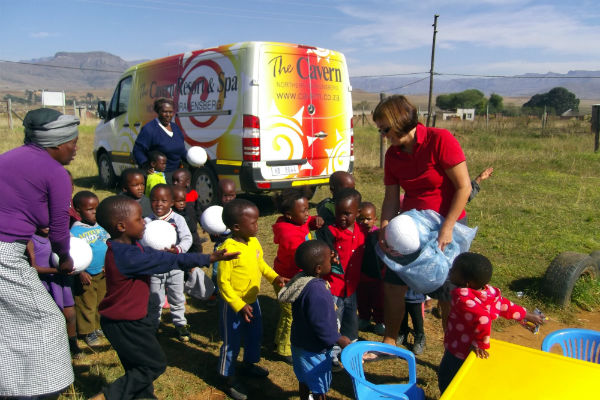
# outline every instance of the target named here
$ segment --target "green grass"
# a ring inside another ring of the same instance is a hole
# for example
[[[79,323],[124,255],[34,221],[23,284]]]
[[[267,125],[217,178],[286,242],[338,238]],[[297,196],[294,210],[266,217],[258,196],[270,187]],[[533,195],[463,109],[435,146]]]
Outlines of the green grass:
[[[596,282],[578,282],[574,292],[574,305],[565,311],[545,302],[539,292],[539,282],[550,262],[558,254],[565,251],[588,253],[600,249],[598,232],[600,195],[600,155],[593,153],[593,136],[589,134],[589,124],[553,121],[543,135],[538,121],[506,118],[492,122],[486,131],[484,123],[467,124],[452,122],[447,125],[457,136],[466,154],[469,170],[472,178],[489,165],[495,168],[493,176],[482,184],[482,191],[467,207],[469,225],[480,228],[471,250],[485,254],[494,264],[493,284],[500,287],[508,298],[516,299],[516,290],[526,293],[518,302],[529,308],[538,307],[554,318],[567,319],[577,305],[586,309],[598,309],[600,285]],[[190,344],[181,344],[170,336],[174,331],[171,324],[167,324],[166,332],[160,339],[169,360],[168,371],[155,382],[157,396],[163,399],[208,399],[211,388],[217,385],[216,365],[220,343],[216,322],[218,317],[215,309],[198,302],[190,301],[188,315],[193,335]],[[264,281],[260,299],[264,316],[263,364],[272,372],[267,381],[251,383],[251,388],[265,398],[295,398],[297,388],[291,367],[273,359],[273,333],[277,316],[277,307],[273,289]],[[383,172],[379,167],[379,136],[373,126],[355,127],[356,175],[357,187],[364,199],[375,203],[379,209],[383,196]],[[115,353],[106,346],[103,351],[95,352],[87,348],[88,356],[75,364],[77,378],[74,390],[61,398],[86,398],[97,392],[102,385],[115,379],[123,373]],[[440,321],[427,317],[426,321],[427,349],[418,359],[419,385],[425,389],[428,398],[438,398],[436,369],[442,354]],[[112,193],[97,188],[97,169],[91,155],[94,126],[84,126],[80,130],[78,157],[68,168],[74,175],[76,190],[87,189],[95,191],[101,199]],[[277,217],[269,197],[252,197],[259,205],[261,214],[258,238],[263,245],[266,260],[271,263],[276,253],[271,227]],[[405,368],[397,367],[391,362],[368,364],[367,369],[381,379],[407,374]],[[345,373],[335,374],[331,398],[352,398],[352,387]],[[0,152],[22,144],[22,130],[12,133],[0,128]],[[312,204],[329,195],[325,187],[318,190]],[[372,340],[380,339],[371,333],[361,333],[361,337]]]

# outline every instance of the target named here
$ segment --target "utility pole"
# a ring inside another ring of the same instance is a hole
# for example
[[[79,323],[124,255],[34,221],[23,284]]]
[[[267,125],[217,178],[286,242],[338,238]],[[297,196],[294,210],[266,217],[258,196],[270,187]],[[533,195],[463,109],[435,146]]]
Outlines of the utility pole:
[[[428,112],[426,126],[430,126],[431,115],[432,111],[432,102],[433,82],[434,68],[435,48],[437,29],[437,20],[440,15],[436,14],[434,16],[434,22],[432,26],[434,27],[433,36],[432,50],[431,57],[430,80],[429,89]]]

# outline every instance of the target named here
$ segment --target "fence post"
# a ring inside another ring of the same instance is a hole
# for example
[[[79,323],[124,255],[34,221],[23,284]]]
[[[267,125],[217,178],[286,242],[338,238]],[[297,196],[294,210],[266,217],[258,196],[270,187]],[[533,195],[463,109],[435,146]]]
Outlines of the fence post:
[[[7,102],[8,120],[9,124],[9,128],[12,133],[14,128],[13,124],[12,113],[12,102],[10,98],[9,98]]]
[[[384,167],[385,154],[386,150],[386,141],[384,136],[380,134],[379,133],[380,141],[380,154],[379,167],[382,168]],[[380,101],[384,100],[386,97],[385,93],[380,93]]]
[[[592,131],[595,135],[594,144],[594,152],[598,152],[600,145],[600,104],[592,105],[592,110],[591,127]]]

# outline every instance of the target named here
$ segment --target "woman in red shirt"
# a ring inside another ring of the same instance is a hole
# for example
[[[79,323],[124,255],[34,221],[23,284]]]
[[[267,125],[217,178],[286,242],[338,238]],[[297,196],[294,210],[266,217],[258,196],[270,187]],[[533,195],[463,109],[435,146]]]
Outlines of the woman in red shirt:
[[[398,256],[387,245],[384,239],[386,225],[398,213],[412,209],[423,210],[429,209],[437,212],[445,218],[438,235],[438,246],[443,250],[452,240],[452,232],[456,221],[466,222],[464,209],[471,191],[471,186],[464,154],[458,142],[448,130],[426,127],[418,122],[417,110],[404,96],[395,95],[382,100],[375,109],[373,119],[380,133],[390,141],[391,145],[386,153],[384,175],[385,193],[381,211],[381,222],[379,234],[379,244],[386,253]],[[393,271],[387,271],[384,278],[384,309],[385,331],[383,342],[395,345],[397,337],[404,314],[404,299],[407,289],[406,285]],[[437,297],[442,308],[443,324],[444,328],[450,305],[449,290],[444,286]],[[404,192],[404,199],[400,203],[400,187]]]

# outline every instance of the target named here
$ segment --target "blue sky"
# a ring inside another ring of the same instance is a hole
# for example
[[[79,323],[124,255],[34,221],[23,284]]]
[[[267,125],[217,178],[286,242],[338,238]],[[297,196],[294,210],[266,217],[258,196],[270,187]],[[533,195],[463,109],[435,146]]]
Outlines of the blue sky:
[[[300,43],[341,51],[346,55],[351,76],[395,74],[429,71],[433,16],[439,13],[435,71],[445,73],[512,75],[526,73],[567,72],[571,70],[600,70],[600,51],[597,43],[600,30],[600,8],[595,0],[554,1],[486,0],[411,1],[397,0],[248,0],[244,1],[164,0],[61,0],[29,1],[0,0],[1,33],[0,59],[14,61],[51,56],[60,51],[107,51],[128,60],[157,58],[189,50],[248,40],[258,40]]]

